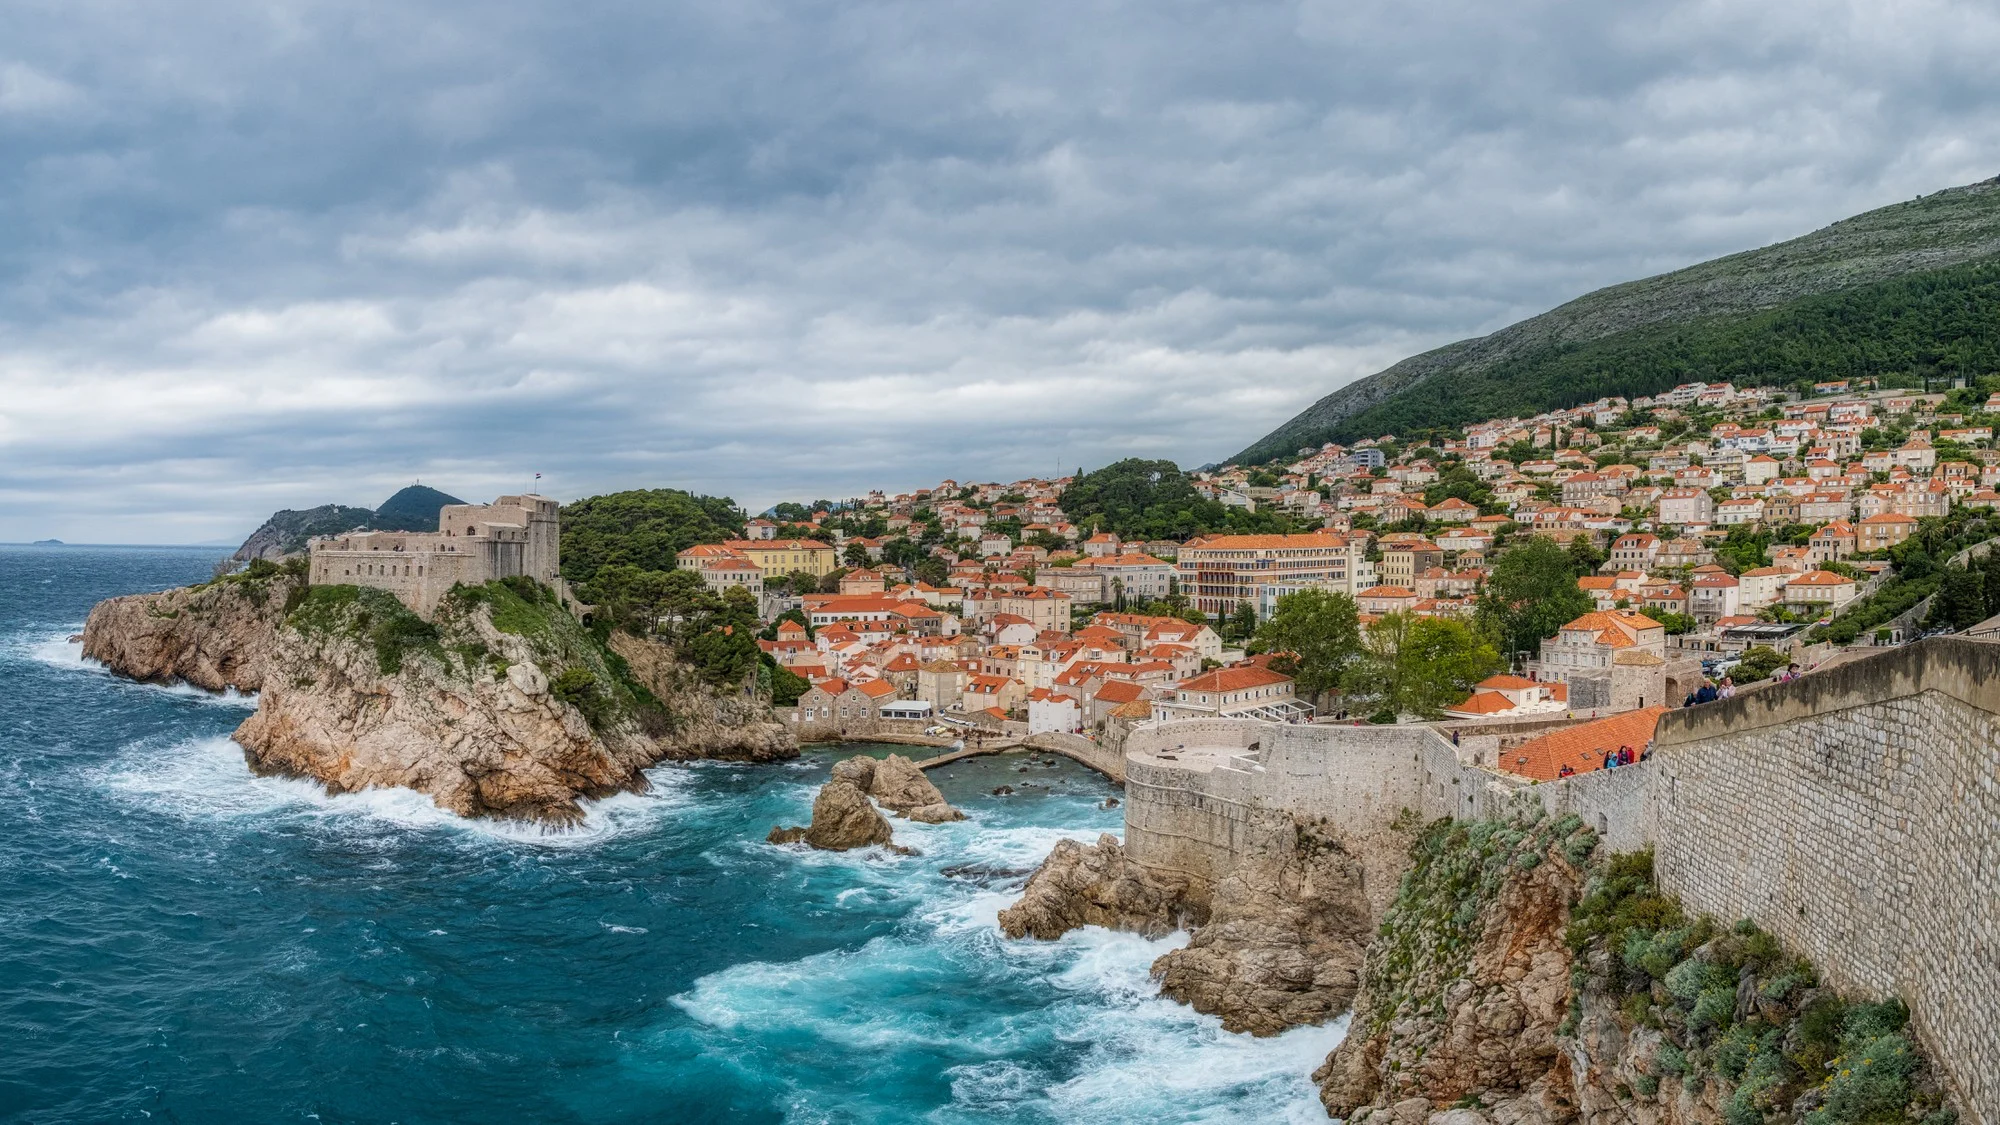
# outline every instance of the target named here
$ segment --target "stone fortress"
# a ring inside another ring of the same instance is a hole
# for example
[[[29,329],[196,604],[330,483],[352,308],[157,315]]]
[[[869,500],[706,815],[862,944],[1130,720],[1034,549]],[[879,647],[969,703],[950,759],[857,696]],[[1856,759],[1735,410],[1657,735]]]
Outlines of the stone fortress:
[[[1971,1125],[2000,1125],[2000,643],[1940,637],[1661,717],[1647,762],[1541,784],[1492,770],[1488,747],[1453,744],[1428,726],[1372,728],[1211,720],[1157,723],[1133,729],[1126,739],[1126,851],[1133,861],[1210,885],[1274,834],[1288,815],[1328,819],[1361,844],[1370,901],[1386,901],[1400,872],[1392,826],[1401,818],[1488,817],[1540,806],[1551,814],[1578,813],[1617,851],[1654,847],[1658,880],[1692,912],[1728,921],[1747,917],[1814,961],[1828,981],[1859,996],[1900,996],[1911,1006],[1912,1026],[1952,1085]]]
[[[487,505],[445,505],[440,511],[437,532],[364,531],[314,539],[310,544],[310,582],[314,585],[350,584],[386,589],[417,614],[429,620],[443,596],[457,583],[476,585],[498,578],[525,576],[559,589],[559,504],[545,497],[529,494],[504,496]]]

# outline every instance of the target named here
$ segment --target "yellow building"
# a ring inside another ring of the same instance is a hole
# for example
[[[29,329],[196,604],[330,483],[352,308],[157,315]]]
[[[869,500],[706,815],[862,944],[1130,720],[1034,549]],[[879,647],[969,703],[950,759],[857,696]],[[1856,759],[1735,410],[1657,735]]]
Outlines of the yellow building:
[[[818,577],[826,575],[838,567],[836,552],[832,546],[817,541],[774,539],[770,540],[730,540],[722,544],[750,559],[767,575],[803,572]]]

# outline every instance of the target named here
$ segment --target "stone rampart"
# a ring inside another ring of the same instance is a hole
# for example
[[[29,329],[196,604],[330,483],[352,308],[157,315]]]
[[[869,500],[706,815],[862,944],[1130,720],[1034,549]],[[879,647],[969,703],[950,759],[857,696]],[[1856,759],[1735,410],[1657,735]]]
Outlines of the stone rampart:
[[[1043,750],[1065,756],[1102,774],[1115,783],[1123,784],[1125,780],[1125,760],[1123,754],[1087,737],[1061,732],[1044,732],[1026,736],[1022,743],[1031,750]]]
[[[1749,917],[1810,957],[1834,985],[1868,995],[1899,995],[1910,1004],[1919,1035],[1953,1080],[1968,1121],[2000,1123],[2000,644],[1936,637],[1712,705],[1668,714],[1656,734],[1655,834],[1660,881],[1690,908],[1725,920]]]
[[[1456,747],[1428,726],[1366,727],[1268,724],[1247,720],[1201,720],[1158,724],[1136,730],[1127,741],[1127,848],[1140,863],[1212,882],[1265,838],[1279,815],[1329,820],[1351,836],[1384,835],[1405,814],[1427,821],[1446,816],[1472,818],[1501,815],[1538,804],[1552,814],[1578,813],[1620,851],[1642,847],[1650,837],[1648,802],[1650,764],[1596,772],[1541,785],[1476,764],[1477,745]]]
[[[1211,883],[1263,841],[1284,814],[1328,819],[1354,838],[1388,840],[1399,816],[1485,818],[1539,805],[1551,815],[1580,814],[1616,852],[1655,846],[1659,879],[1690,910],[1728,922],[1748,917],[1815,961],[1828,981],[1852,994],[1903,997],[1926,1048],[1948,1076],[1969,1123],[2000,1125],[2000,643],[1936,637],[1662,717],[1648,762],[1537,785],[1483,766],[1485,735],[1457,747],[1427,727],[1282,726],[1245,721],[1166,723],[1137,728],[1127,740],[1127,849],[1136,860]]]

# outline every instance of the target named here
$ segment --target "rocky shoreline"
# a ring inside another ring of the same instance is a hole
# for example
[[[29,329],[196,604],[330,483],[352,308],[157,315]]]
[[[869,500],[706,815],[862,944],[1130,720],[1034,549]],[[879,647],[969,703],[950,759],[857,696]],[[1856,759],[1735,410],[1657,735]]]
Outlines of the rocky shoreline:
[[[307,588],[299,576],[268,566],[200,586],[110,599],[93,608],[84,632],[84,653],[119,675],[150,682],[258,692],[258,709],[234,733],[253,770],[316,779],[332,794],[385,786],[415,789],[456,815],[524,820],[560,829],[582,819],[580,800],[646,788],[644,769],[662,761],[707,758],[763,762],[797,756],[796,744],[760,703],[712,694],[664,648],[637,637],[614,637],[609,650],[533,584],[499,584],[455,592],[433,622],[422,621],[384,592],[348,586]]]
[[[1375,920],[1357,847],[1326,823],[1289,818],[1268,844],[1246,858],[1211,889],[1174,874],[1151,871],[1127,857],[1118,841],[1107,833],[1093,847],[1062,841],[1030,879],[1021,899],[999,915],[1001,929],[1010,937],[1052,940],[1084,924],[1127,930],[1155,938],[1182,927],[1191,931],[1188,945],[1159,957],[1151,969],[1164,995],[1222,1019],[1225,1029],[1264,1036],[1331,1019],[1346,1009],[1356,991],[1364,950]]]
[[[1265,1035],[1350,1014],[1349,1033],[1312,1076],[1329,1117],[1360,1125],[1834,1125],[1861,1120],[1949,1125],[1956,1120],[1942,1082],[1921,1056],[1900,1003],[1850,1001],[1821,985],[1813,968],[1754,927],[1688,918],[1651,884],[1651,854],[1599,856],[1596,836],[1577,818],[1535,814],[1516,819],[1436,823],[1410,834],[1407,871],[1382,909],[1371,908],[1361,856],[1380,841],[1351,841],[1327,824],[1296,821],[1269,846],[1244,858],[1210,890],[1135,863],[1108,833],[1094,845],[1061,842],[998,921],[1009,938],[1052,940],[1079,926],[1098,925],[1156,937],[1186,927],[1190,942],[1153,963],[1162,995],[1221,1018],[1226,1029]]]
[[[159,684],[185,683],[209,691],[260,692],[271,664],[280,625],[303,585],[303,576],[292,569],[256,577],[240,576],[203,585],[106,599],[92,608],[81,636],[84,658],[100,662],[116,674],[138,681]]]

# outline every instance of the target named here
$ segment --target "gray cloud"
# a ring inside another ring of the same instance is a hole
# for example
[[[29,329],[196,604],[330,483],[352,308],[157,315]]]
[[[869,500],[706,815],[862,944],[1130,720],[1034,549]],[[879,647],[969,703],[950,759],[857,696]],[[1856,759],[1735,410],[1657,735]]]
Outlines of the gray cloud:
[[[752,505],[955,477],[1006,477],[1140,453],[1200,463],[1236,449],[1326,391],[1413,351],[1500,326],[1594,287],[1790,236],[1868,207],[1995,173],[1998,18],[1987,4],[1446,2],[1160,3],[382,3],[281,0],[229,7],[62,0],[0,11],[0,538],[187,540],[239,534],[272,507],[376,500],[416,476],[474,498],[521,486],[537,470],[555,495],[664,483],[730,494]]]

